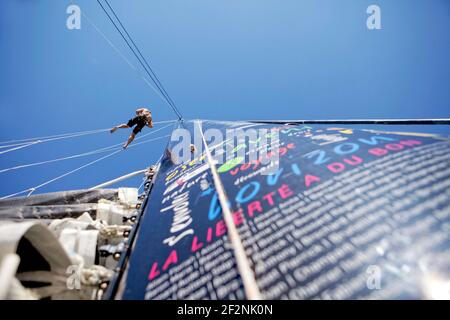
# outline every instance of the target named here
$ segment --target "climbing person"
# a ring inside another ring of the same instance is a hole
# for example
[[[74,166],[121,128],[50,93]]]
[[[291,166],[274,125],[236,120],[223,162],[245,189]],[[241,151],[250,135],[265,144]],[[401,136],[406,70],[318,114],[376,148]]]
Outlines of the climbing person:
[[[124,145],[122,149],[126,149],[130,143],[134,140],[135,136],[141,131],[144,126],[148,126],[149,128],[153,128],[153,123],[151,111],[145,108],[140,108],[136,110],[136,116],[128,121],[128,123],[119,125],[114,127],[109,132],[114,133],[117,129],[122,128],[130,128],[134,126],[134,128],[127,141]]]
[[[156,172],[157,166],[155,165],[151,165],[144,174],[145,176],[144,191],[144,195],[150,189],[151,183]]]
[[[146,178],[146,179],[151,181],[152,180],[154,175],[155,175],[157,166],[155,165],[151,165],[144,174]]]

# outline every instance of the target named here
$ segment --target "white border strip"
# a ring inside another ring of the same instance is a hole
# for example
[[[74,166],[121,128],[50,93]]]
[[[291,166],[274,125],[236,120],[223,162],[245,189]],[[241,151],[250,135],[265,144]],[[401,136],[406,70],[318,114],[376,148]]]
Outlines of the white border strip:
[[[251,268],[238,232],[236,227],[233,221],[232,214],[229,208],[226,194],[222,183],[204,136],[200,120],[197,121],[205,148],[207,159],[209,163],[214,183],[222,210],[224,219],[227,226],[229,236],[233,249],[239,272],[242,279],[246,295],[249,300],[262,300],[262,296],[257,285],[254,274]]]

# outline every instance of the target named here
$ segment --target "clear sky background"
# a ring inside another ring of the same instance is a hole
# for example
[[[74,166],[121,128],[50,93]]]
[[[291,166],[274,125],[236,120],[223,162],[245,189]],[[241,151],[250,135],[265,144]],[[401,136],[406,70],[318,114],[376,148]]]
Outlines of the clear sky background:
[[[450,117],[450,0],[376,0],[302,0],[109,0],[138,44],[185,118],[232,120],[257,119],[397,118],[425,118]],[[171,110],[124,61],[83,17],[80,30],[67,30],[66,25],[66,8],[72,1],[57,0],[0,0],[0,141],[104,128],[127,121],[138,106],[148,106],[153,112],[155,121],[176,119]],[[158,159],[167,141],[163,139],[130,149],[44,187],[39,192],[84,188],[147,166]],[[51,142],[0,155],[0,169],[12,166],[90,151],[124,141],[130,132],[124,130],[113,135],[108,133]],[[106,154],[96,155],[0,174],[0,196],[37,185]],[[85,14],[117,47],[134,64],[138,64],[95,0],[74,0]],[[381,7],[382,30],[368,30],[366,26],[366,9],[372,3]],[[431,127],[411,128],[428,132],[450,133],[449,127]],[[168,128],[147,137],[152,138],[171,133]],[[140,177],[123,184],[133,186],[139,185]]]

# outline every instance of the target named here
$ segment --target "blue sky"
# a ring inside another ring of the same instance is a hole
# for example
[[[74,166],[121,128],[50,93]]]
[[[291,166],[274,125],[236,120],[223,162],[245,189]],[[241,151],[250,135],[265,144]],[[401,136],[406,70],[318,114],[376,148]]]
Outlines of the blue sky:
[[[296,1],[248,0],[131,0],[127,1],[109,0],[187,120],[195,118],[230,120],[238,119],[361,118],[419,118],[450,117],[450,2],[446,0],[349,1],[317,0]],[[84,18],[81,23],[81,30],[67,30],[66,25],[66,8],[72,1],[33,0],[1,0],[0,5],[0,52],[1,74],[0,97],[0,141],[111,127],[129,119],[137,106],[148,106],[153,112],[155,121],[176,118],[171,110],[119,56]],[[165,144],[165,139],[123,152],[42,188],[40,192],[89,187],[114,177],[147,166],[158,159]],[[130,131],[124,130],[113,135],[106,133],[80,138],[55,141],[0,155],[1,168],[89,151],[123,141]],[[100,154],[1,174],[0,195],[12,193],[41,183],[104,155]],[[82,10],[134,65],[138,64],[94,0],[73,0]],[[372,3],[381,7],[382,30],[368,30],[366,26],[366,9]],[[449,127],[413,127],[415,131],[450,133]],[[168,129],[155,133],[151,138],[170,133]],[[139,177],[124,184],[139,185]]]

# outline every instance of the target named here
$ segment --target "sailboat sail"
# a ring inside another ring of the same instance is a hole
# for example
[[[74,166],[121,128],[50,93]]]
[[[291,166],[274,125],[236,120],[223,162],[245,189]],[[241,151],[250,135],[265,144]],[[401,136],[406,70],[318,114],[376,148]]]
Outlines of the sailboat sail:
[[[435,292],[433,285],[448,283],[450,266],[449,252],[450,242],[450,140],[444,137],[409,133],[393,133],[346,128],[300,125],[251,124],[258,128],[277,132],[279,145],[265,157],[276,157],[277,161],[266,164],[261,161],[246,162],[245,157],[230,157],[216,166],[226,193],[231,211],[255,279],[263,298],[274,299],[298,299],[431,298]],[[241,299],[247,298],[222,214],[209,164],[201,149],[187,162],[178,162],[172,145],[168,146],[141,221],[134,246],[117,297],[127,299]],[[206,121],[202,125],[204,130],[213,129],[225,134],[228,129],[247,128],[250,124]],[[196,129],[195,121],[187,121],[182,126],[193,134]],[[219,145],[210,144],[216,151],[226,148],[230,141]],[[251,151],[251,141],[247,141],[246,157]]]

